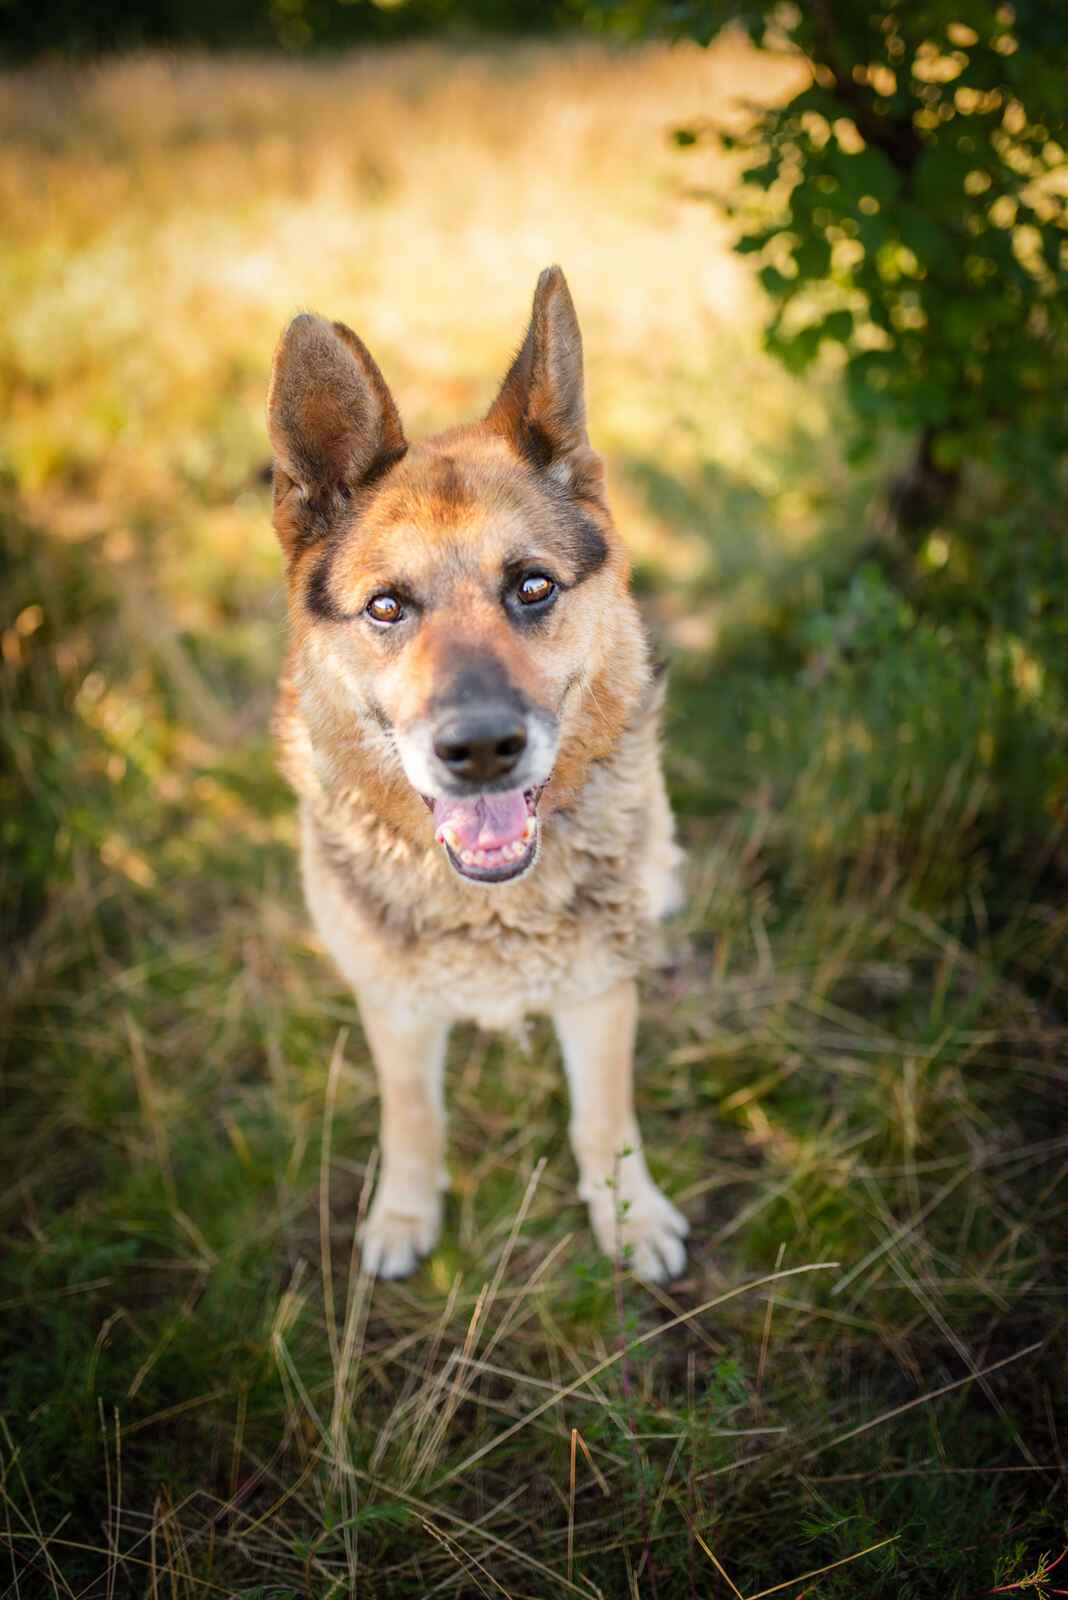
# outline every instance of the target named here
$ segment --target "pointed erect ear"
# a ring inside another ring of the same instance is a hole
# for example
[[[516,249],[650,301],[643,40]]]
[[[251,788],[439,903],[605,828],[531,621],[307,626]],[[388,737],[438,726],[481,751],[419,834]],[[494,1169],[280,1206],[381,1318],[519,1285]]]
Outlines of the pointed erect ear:
[[[381,474],[405,453],[407,446],[397,409],[379,368],[360,339],[345,325],[305,313],[296,317],[285,331],[276,353],[268,400],[268,430],[278,466],[303,499],[325,516],[332,501],[345,498]]]
[[[582,342],[575,310],[563,272],[556,265],[541,272],[534,297],[531,321],[523,343],[485,420],[489,426],[509,439],[532,465],[580,493],[596,491],[590,477],[599,475],[599,463],[590,448],[586,430]]]

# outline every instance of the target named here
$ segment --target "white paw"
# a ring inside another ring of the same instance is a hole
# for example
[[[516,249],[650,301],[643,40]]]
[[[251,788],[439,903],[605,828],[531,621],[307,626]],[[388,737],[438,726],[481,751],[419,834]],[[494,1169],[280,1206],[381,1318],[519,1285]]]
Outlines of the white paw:
[[[686,1250],[683,1241],[689,1231],[689,1224],[683,1215],[661,1192],[645,1173],[625,1176],[617,1183],[600,1183],[588,1196],[592,1227],[601,1249],[613,1258],[620,1257],[639,1279],[646,1282],[665,1282],[680,1276],[685,1266]]]
[[[438,1192],[426,1194],[383,1188],[376,1195],[360,1236],[363,1271],[387,1279],[406,1277],[414,1271],[420,1259],[432,1250],[438,1239],[441,1227],[442,1203]]]

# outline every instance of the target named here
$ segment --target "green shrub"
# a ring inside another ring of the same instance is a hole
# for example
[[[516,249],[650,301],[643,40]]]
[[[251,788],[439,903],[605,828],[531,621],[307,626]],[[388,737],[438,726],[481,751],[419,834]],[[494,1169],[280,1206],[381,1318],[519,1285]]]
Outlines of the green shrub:
[[[1056,9],[1026,0],[1014,6],[979,0],[905,6],[892,0],[866,6],[711,3],[677,6],[664,0],[635,0],[610,10],[616,24],[637,32],[671,31],[707,44],[730,23],[740,23],[760,48],[794,53],[809,79],[791,98],[758,114],[743,134],[724,133],[711,125],[681,129],[675,137],[688,146],[709,135],[744,155],[747,193],[724,206],[739,221],[738,251],[754,256],[771,305],[766,344],[792,371],[803,371],[826,346],[838,351],[853,415],[853,456],[864,454],[887,422],[919,437],[918,457],[903,520],[924,523],[952,495],[962,463],[991,460],[1012,473],[1049,461],[1068,442],[1068,192],[1056,180],[1068,147],[1068,30]]]

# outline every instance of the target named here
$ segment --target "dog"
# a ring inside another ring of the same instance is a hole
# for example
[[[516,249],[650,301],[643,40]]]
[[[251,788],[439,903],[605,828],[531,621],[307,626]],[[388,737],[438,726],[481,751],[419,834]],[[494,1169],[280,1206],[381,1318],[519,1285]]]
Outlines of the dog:
[[[464,1018],[491,1029],[511,1029],[536,1012],[553,1017],[570,1088],[570,1136],[596,1241],[648,1282],[678,1276],[684,1265],[687,1221],[650,1179],[633,1110],[632,1073],[639,971],[651,950],[656,924],[680,905],[680,855],[658,754],[662,689],[628,582],[629,564],[606,503],[603,466],[587,439],[581,334],[564,274],[555,266],[540,274],[525,340],[485,418],[409,445],[392,394],[365,344],[345,325],[305,313],[292,320],[277,348],[267,405],[274,458],[273,521],[287,561],[289,644],[275,719],[282,769],[299,798],[302,865],[307,905],[324,945],[355,992],[381,1095],[380,1176],[361,1239],[363,1269],[387,1278],[408,1275],[439,1238],[446,1173],[443,1069],[449,1025]]]

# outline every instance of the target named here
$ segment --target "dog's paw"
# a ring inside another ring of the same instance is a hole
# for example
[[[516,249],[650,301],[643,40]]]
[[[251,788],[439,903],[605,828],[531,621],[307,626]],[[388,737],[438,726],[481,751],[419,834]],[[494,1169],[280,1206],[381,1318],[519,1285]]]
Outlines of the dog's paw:
[[[368,1274],[388,1279],[403,1278],[415,1271],[420,1259],[433,1249],[440,1235],[442,1207],[440,1194],[417,1195],[407,1192],[385,1190],[376,1195],[360,1235],[362,1268]]]
[[[643,1282],[664,1282],[681,1276],[685,1265],[686,1249],[683,1241],[690,1230],[687,1220],[646,1175],[639,1180],[599,1186],[589,1203],[591,1221],[598,1244],[605,1253],[620,1258]]]

